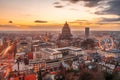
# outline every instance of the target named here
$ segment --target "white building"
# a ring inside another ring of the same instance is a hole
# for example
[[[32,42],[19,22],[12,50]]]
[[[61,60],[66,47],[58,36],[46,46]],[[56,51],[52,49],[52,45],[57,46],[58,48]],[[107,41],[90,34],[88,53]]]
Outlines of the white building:
[[[58,48],[55,50],[60,51],[64,54],[62,55],[73,55],[77,56],[78,55],[82,55],[86,53],[80,48],[71,46],[69,47]]]
[[[25,53],[30,52],[31,52],[31,43],[25,40],[21,40],[18,44],[17,42],[17,52],[27,52]]]
[[[63,56],[61,52],[54,49],[48,48],[42,48],[44,49],[40,49],[42,50],[40,51],[42,55],[42,58],[47,59],[56,59],[64,57]]]
[[[33,59],[36,60],[50,59],[58,59],[63,57],[61,52],[54,49],[48,48],[43,48],[38,51],[33,52]]]
[[[38,52],[33,52],[33,60],[41,60],[42,59],[42,55],[40,51],[36,51]]]
[[[78,55],[82,55],[86,53],[80,48],[74,47],[70,47],[70,54],[72,54],[76,56]]]
[[[20,53],[16,53],[15,58],[18,59],[16,58],[20,57],[24,58],[25,52],[18,52]]]
[[[56,48],[55,49],[49,48],[40,48],[39,50],[35,50],[33,53],[33,59],[37,60],[48,59],[57,59],[62,58],[69,55],[76,56],[81,55],[85,55],[85,52],[80,48],[70,46],[70,47]]]

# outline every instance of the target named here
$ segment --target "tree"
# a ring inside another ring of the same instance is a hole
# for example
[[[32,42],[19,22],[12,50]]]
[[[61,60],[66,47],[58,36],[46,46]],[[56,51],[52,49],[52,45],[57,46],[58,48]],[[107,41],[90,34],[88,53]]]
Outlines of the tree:
[[[38,80],[42,80],[42,75],[41,70],[40,68],[37,74],[38,74]]]
[[[120,75],[119,71],[115,71],[114,73],[113,71],[114,79],[112,80],[120,80]]]
[[[104,72],[104,74],[105,80],[113,80],[114,79],[114,75],[112,73]]]
[[[80,76],[79,80],[94,80],[94,76],[92,72],[87,70],[83,70],[80,74]]]

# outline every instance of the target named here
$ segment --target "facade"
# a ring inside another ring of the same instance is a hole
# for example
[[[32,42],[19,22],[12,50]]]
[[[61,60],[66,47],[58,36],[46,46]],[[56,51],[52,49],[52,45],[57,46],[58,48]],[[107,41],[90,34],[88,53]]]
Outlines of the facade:
[[[109,54],[113,54],[115,58],[120,58],[120,50],[115,49],[112,49],[107,51]]]
[[[32,40],[32,51],[35,52],[39,51],[40,47],[39,44],[40,40]]]
[[[62,58],[62,56],[61,52],[54,49],[48,48],[43,48],[42,50],[41,48],[40,54],[41,54],[43,59],[57,59]]]
[[[63,56],[64,57],[70,55],[74,55],[74,56],[86,54],[85,53],[82,49],[77,47],[69,46],[70,47],[57,48],[56,50],[61,52]]]
[[[40,42],[39,45],[40,48],[56,48],[56,44],[51,42]]]
[[[80,49],[82,48],[78,48],[76,47],[71,46],[69,47],[57,48],[51,49],[53,48],[42,48],[38,50],[40,51],[33,52],[33,59],[36,60],[51,59],[49,60],[58,59],[64,58],[70,56],[75,56],[84,55],[85,54],[84,50]]]
[[[71,40],[72,38],[72,36],[70,28],[67,22],[63,25],[65,26],[62,28],[62,32],[59,37],[59,40]]]
[[[31,44],[32,46],[31,41],[30,43],[27,39],[24,39],[20,40],[17,44],[17,51],[18,53],[23,52],[27,53],[30,52],[31,52]]]
[[[56,48],[56,44],[52,42],[45,42],[38,40],[33,40],[32,43],[32,49],[33,51],[38,50],[41,48]]]
[[[89,27],[86,27],[85,30],[85,37],[88,38],[89,38],[90,34]]]
[[[120,50],[111,50],[105,51],[99,50],[96,52],[99,52],[102,56],[109,57],[119,58],[120,56]]]
[[[72,48],[70,51],[70,53],[76,56],[79,55],[84,55],[86,53],[80,48]]]
[[[42,59],[42,55],[40,51],[35,51],[37,52],[33,52],[33,60],[41,60]]]

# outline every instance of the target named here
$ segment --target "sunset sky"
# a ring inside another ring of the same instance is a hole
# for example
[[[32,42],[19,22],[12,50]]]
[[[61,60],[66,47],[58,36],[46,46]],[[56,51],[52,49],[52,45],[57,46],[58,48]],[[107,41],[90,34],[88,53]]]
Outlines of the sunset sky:
[[[66,20],[69,24],[71,29],[74,30],[84,30],[85,27],[89,27],[93,30],[120,30],[120,0],[0,0],[0,30],[61,30],[62,27]]]

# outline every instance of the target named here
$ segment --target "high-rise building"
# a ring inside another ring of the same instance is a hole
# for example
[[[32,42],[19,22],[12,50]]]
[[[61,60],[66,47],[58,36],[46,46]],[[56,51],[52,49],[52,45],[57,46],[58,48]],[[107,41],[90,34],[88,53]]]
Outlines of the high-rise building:
[[[66,22],[63,27],[62,30],[62,32],[59,37],[60,40],[71,40],[72,38],[72,36],[70,28],[67,22]]]
[[[90,33],[89,30],[90,30],[89,27],[85,27],[85,37],[88,38],[89,38]]]

